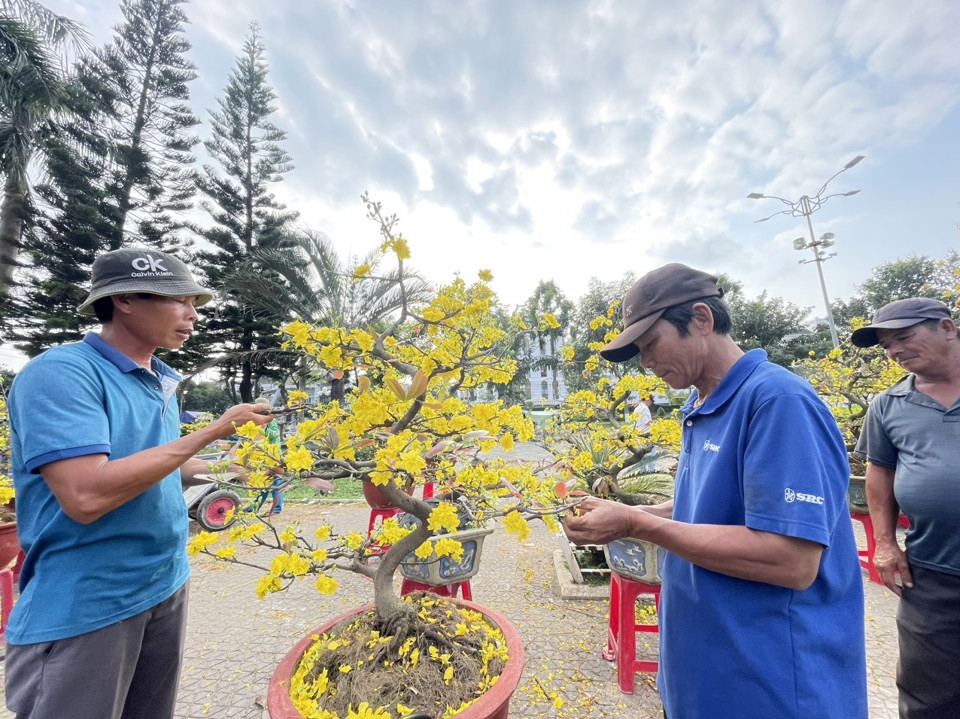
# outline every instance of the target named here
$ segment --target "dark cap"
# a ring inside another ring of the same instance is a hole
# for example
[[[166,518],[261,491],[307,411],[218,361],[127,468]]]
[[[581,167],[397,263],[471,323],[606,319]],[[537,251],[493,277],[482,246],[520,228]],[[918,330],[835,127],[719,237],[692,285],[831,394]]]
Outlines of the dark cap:
[[[108,252],[97,257],[92,266],[91,288],[88,296],[78,309],[81,314],[94,315],[92,305],[96,300],[112,295],[128,293],[145,293],[166,296],[196,297],[196,306],[210,302],[214,295],[195,281],[188,266],[173,255],[146,248],[131,248]]]
[[[623,362],[637,355],[639,350],[633,343],[657,321],[667,309],[694,300],[724,295],[722,289],[717,286],[717,277],[678,263],[671,263],[647,273],[636,282],[627,293],[623,301],[622,310],[624,330],[600,351],[602,357],[612,362]]]
[[[871,323],[854,331],[851,336],[851,342],[857,347],[869,347],[879,343],[876,329],[900,329],[912,326],[928,320],[939,320],[945,318],[950,318],[950,310],[944,303],[928,298],[911,298],[892,302],[880,308],[875,314]]]

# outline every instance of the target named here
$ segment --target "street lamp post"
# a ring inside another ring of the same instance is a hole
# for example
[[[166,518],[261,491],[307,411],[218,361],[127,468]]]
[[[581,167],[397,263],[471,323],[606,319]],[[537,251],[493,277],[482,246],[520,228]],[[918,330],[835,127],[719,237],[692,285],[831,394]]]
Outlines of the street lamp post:
[[[858,155],[851,160],[842,168],[828,179],[813,196],[805,195],[794,201],[777,196],[756,192],[750,193],[747,197],[751,199],[777,199],[788,207],[756,221],[757,223],[766,221],[781,214],[788,214],[794,217],[805,217],[810,237],[809,242],[800,237],[794,241],[794,248],[800,250],[811,248],[814,254],[814,260],[801,260],[800,265],[812,262],[816,264],[833,346],[838,348],[839,340],[822,270],[822,262],[836,254],[822,255],[819,249],[833,245],[833,233],[826,233],[817,241],[812,224],[811,215],[830,199],[839,196],[851,196],[857,194],[860,190],[853,190],[841,193],[825,194],[827,188],[834,178],[858,164],[866,156]]]
[[[821,252],[821,248],[833,247],[835,234],[831,232],[826,232],[819,239],[811,242],[802,237],[796,238],[793,243],[794,250],[812,249],[814,258],[809,260],[800,260],[799,264],[815,263],[817,269],[824,305],[827,311],[828,324],[830,329],[833,346],[838,347],[839,341],[835,323],[831,311],[831,307],[821,266],[824,261],[836,255],[836,253],[825,254]],[[809,228],[812,234],[812,227]]]

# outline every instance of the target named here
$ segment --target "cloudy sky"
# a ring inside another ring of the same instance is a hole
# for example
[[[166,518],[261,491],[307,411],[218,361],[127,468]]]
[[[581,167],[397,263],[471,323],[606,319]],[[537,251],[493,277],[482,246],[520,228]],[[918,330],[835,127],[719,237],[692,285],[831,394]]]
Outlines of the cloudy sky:
[[[680,261],[741,279],[749,296],[767,291],[823,314],[815,268],[797,263],[813,255],[792,249],[793,238],[807,234],[804,219],[781,215],[759,224],[754,221],[786,207],[773,199],[745,199],[754,190],[792,200],[811,194],[857,154],[867,158],[832,181],[825,194],[860,189],[859,195],[830,199],[813,217],[814,232],[835,232],[837,256],[822,266],[831,297],[849,298],[875,265],[915,253],[941,257],[960,244],[960,54],[957,50],[960,4],[954,0],[809,0],[800,4],[773,0],[584,1],[560,0],[350,0],[199,0],[185,7],[199,78],[192,86],[193,106],[204,122],[226,82],[251,20],[260,24],[279,107],[274,122],[289,133],[286,146],[296,165],[277,193],[310,227],[326,231],[344,252],[363,253],[377,242],[376,227],[366,219],[359,197],[366,190],[398,216],[413,251],[413,263],[436,283],[490,268],[498,294],[508,303],[523,302],[541,279],[553,279],[572,300],[584,293],[589,279],[618,280],[628,269],[640,274],[666,261]],[[84,23],[99,45],[120,20],[119,0],[45,0],[50,8]]]

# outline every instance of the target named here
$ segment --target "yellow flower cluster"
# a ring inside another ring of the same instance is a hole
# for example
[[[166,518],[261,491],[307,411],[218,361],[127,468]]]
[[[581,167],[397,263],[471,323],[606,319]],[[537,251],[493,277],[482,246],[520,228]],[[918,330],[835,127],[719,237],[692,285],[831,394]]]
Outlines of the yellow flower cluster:
[[[830,408],[844,435],[848,448],[852,449],[859,436],[865,416],[867,406],[872,398],[898,381],[906,374],[902,368],[887,359],[879,348],[866,348],[845,347],[832,349],[826,356],[819,359],[811,358],[796,363],[795,370],[810,381],[816,391]],[[865,323],[864,319],[854,321],[854,326]]]
[[[456,532],[459,526],[460,522],[456,507],[452,504],[447,502],[441,502],[430,514],[427,525],[430,530],[436,533],[441,532]]]

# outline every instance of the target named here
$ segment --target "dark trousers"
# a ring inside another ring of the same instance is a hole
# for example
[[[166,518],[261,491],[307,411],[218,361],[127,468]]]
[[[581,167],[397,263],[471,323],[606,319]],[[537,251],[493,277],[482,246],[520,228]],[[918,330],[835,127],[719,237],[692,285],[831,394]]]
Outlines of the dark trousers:
[[[900,718],[905,719],[951,719],[960,717],[960,577],[910,565],[914,588],[904,588],[897,615],[900,654],[897,670]]]
[[[7,707],[20,719],[167,719],[173,718],[185,639],[188,584],[168,599],[152,608],[123,621],[86,634],[50,642],[7,646],[5,670],[5,687]]]

